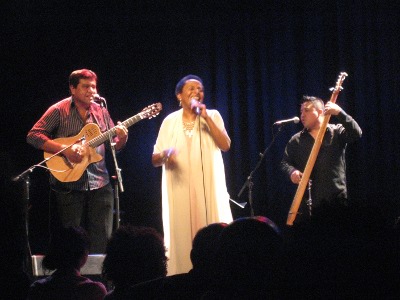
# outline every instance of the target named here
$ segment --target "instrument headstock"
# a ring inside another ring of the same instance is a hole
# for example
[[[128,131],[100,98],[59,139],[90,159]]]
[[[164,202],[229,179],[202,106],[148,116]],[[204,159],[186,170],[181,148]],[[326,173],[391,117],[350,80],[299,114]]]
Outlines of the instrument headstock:
[[[157,116],[160,112],[162,109],[162,104],[160,103],[155,103],[146,107],[142,110],[140,114],[142,118],[146,118],[150,119]]]
[[[334,88],[330,88],[330,92],[331,91],[334,93],[338,93],[343,89],[342,86],[343,82],[348,75],[346,72],[341,72],[338,77],[338,79]]]

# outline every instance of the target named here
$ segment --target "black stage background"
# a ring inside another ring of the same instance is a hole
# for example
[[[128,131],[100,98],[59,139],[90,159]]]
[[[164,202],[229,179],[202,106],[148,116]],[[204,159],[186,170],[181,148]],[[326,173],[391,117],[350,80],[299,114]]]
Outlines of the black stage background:
[[[244,182],[259,160],[259,156],[271,142],[276,129],[271,126],[276,120],[290,118],[299,114],[299,100],[303,94],[316,95],[327,100],[340,72],[345,70],[349,75],[336,102],[358,121],[363,130],[363,137],[359,142],[348,147],[348,186],[351,199],[372,207],[389,222],[394,222],[400,214],[399,178],[400,152],[399,141],[400,47],[398,30],[400,17],[398,1],[266,1],[197,1],[101,1],[14,1],[1,4],[1,62],[2,190],[2,204],[4,229],[13,233],[21,223],[21,210],[24,206],[21,182],[10,184],[9,179],[42,160],[42,153],[25,143],[26,133],[50,105],[68,95],[68,76],[74,69],[89,68],[99,75],[99,94],[106,98],[114,121],[128,119],[150,103],[161,102],[164,108],[157,118],[141,121],[130,128],[128,146],[118,157],[124,181],[125,192],[120,194],[122,223],[152,226],[161,231],[160,185],[161,169],[152,168],[151,155],[161,122],[166,115],[178,108],[174,93],[175,84],[183,75],[196,74],[204,79],[207,105],[220,111],[232,141],[231,151],[224,153],[228,189],[232,198],[240,202],[248,201],[247,189],[239,199],[238,194]],[[268,152],[261,166],[254,175],[253,197],[255,214],[267,216],[283,225],[296,188],[284,179],[278,168],[285,145],[290,136],[301,129],[301,124],[285,126]],[[29,217],[30,242],[33,254],[45,252],[48,236],[48,175],[44,169],[37,168],[30,174]],[[249,208],[242,209],[233,205],[234,218],[249,215]]]

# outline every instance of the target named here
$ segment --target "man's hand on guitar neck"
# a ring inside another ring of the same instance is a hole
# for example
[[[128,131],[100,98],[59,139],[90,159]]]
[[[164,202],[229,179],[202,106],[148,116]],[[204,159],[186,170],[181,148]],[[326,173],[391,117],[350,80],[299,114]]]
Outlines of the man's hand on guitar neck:
[[[299,171],[300,170],[296,170],[292,172],[290,176],[291,181],[295,184],[299,184],[303,175],[304,174]]]
[[[328,115],[329,114],[334,115],[338,115],[340,113],[341,109],[342,108],[338,105],[330,101],[329,101],[325,104],[324,111],[324,115]]]
[[[117,136],[118,139],[115,145],[115,148],[118,150],[122,149],[125,145],[127,141],[128,137],[128,129],[121,123],[123,122],[118,121],[117,125],[115,127],[115,132]]]

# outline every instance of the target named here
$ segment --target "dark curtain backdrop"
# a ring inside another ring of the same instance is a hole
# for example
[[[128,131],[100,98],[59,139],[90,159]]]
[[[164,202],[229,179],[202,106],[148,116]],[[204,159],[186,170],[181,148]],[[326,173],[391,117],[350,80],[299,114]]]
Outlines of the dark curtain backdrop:
[[[241,1],[82,1],[26,1],[3,2],[1,12],[1,65],[2,157],[4,190],[3,207],[11,221],[5,227],[20,221],[10,213],[23,202],[22,183],[10,183],[8,179],[42,160],[42,153],[25,143],[26,133],[50,105],[68,95],[68,76],[74,69],[87,68],[94,70],[99,75],[98,90],[105,97],[114,120],[126,120],[151,103],[161,102],[164,108],[157,118],[141,121],[130,128],[128,146],[118,156],[126,191],[120,194],[121,222],[151,226],[161,230],[161,170],[151,166],[151,155],[161,122],[165,116],[178,108],[174,93],[175,84],[183,75],[196,74],[204,79],[207,107],[220,110],[232,142],[231,150],[224,154],[228,189],[232,198],[239,202],[247,202],[249,198],[248,188],[238,197],[239,192],[260,159],[260,155],[269,147],[260,166],[252,175],[252,196],[255,215],[265,215],[283,225],[296,188],[280,173],[279,164],[286,143],[293,134],[302,129],[300,124],[287,124],[280,132],[272,125],[275,121],[299,115],[301,95],[316,95],[328,101],[340,71],[349,73],[336,102],[358,121],[363,130],[363,139],[347,148],[349,196],[352,200],[372,207],[389,222],[394,222],[400,213],[399,167],[400,163],[399,130],[400,61],[399,56],[399,1]],[[29,221],[30,238],[33,252],[41,252],[46,247],[48,230],[48,175],[44,169],[37,168],[30,174]],[[243,209],[233,204],[232,209],[235,218],[249,215],[249,206]]]

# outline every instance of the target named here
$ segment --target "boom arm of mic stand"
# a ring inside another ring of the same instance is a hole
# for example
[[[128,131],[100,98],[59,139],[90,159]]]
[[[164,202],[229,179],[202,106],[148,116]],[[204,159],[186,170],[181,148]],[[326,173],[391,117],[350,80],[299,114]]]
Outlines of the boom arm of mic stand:
[[[248,193],[248,198],[250,209],[250,214],[252,218],[254,216],[254,212],[252,194],[253,183],[252,180],[253,175],[255,172],[260,166],[266,154],[275,141],[275,139],[283,127],[281,125],[278,129],[277,134],[274,135],[272,140],[263,153],[260,153],[260,158],[254,169],[251,171],[240,191],[238,195],[239,198],[247,186],[249,188]]]
[[[65,151],[65,150],[82,141],[86,139],[85,138],[84,136],[73,143],[63,148],[59,151],[50,156],[42,161],[32,166],[18,175],[12,178],[11,180],[15,182],[22,180],[27,176],[29,176],[29,173],[33,172],[33,170],[37,167],[42,165],[49,160]]]
[[[32,173],[35,168],[43,164],[53,157],[61,153],[75,144],[83,140],[84,138],[83,136],[82,138],[67,146],[51,156],[37,164],[30,167],[18,175],[11,178],[11,180],[15,182],[24,181],[24,202],[25,200],[24,207],[23,215],[25,226],[25,237],[24,237],[26,245],[26,257],[24,263],[26,266],[26,268],[32,270],[32,266],[31,259],[32,255],[29,240],[29,210],[28,205],[29,207],[30,193],[30,178],[29,174]]]

